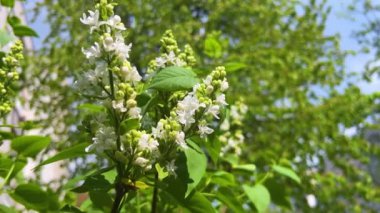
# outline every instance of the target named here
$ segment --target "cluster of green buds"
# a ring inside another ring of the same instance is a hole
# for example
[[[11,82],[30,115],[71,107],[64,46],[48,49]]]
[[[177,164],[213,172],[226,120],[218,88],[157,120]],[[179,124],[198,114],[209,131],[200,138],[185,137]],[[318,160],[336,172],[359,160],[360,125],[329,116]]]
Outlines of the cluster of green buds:
[[[181,51],[177,44],[177,42],[171,30],[167,30],[160,41],[161,43],[161,55],[153,60],[149,62],[149,65],[146,73],[150,74],[158,70],[169,66],[173,66],[190,67],[194,66],[196,62],[196,57],[195,59],[194,53],[190,45],[185,45],[184,49],[185,50]]]
[[[220,155],[223,156],[227,155],[229,153],[240,155],[241,153],[245,138],[243,132],[242,133],[243,120],[249,108],[241,101],[239,101],[235,104],[230,107],[228,115],[221,125],[220,124],[221,135],[219,136],[219,140],[222,144],[221,152]]]
[[[20,66],[20,61],[24,60],[23,53],[23,46],[22,42],[18,39],[10,49],[9,53],[5,55],[0,63],[0,117],[2,117],[11,111],[13,105],[11,100],[13,93],[12,87],[19,78],[18,70]]]

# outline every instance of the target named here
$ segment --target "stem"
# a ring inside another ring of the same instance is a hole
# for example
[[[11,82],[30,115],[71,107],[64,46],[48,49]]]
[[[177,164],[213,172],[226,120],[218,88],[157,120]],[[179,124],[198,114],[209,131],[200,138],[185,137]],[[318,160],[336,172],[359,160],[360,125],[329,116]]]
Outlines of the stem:
[[[151,213],[156,213],[157,211],[158,194],[158,189],[157,185],[158,179],[158,174],[156,171],[155,176],[155,182],[153,194],[151,209]]]
[[[115,185],[116,195],[111,212],[112,213],[119,213],[120,211],[120,205],[122,200],[124,196],[127,192],[125,189],[125,188],[121,182],[119,180]]]

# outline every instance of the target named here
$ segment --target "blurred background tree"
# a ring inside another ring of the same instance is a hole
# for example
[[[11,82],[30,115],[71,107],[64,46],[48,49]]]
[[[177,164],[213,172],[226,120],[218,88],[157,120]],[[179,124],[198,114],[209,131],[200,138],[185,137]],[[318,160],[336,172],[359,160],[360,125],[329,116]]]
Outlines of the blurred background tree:
[[[339,49],[339,37],[324,35],[326,20],[330,10],[325,1],[247,0],[186,0],[136,0],[132,1],[120,1],[116,12],[130,29],[128,38],[135,46],[131,53],[131,60],[141,73],[145,73],[147,63],[154,58],[153,54],[159,50],[159,39],[168,27],[172,29],[180,44],[190,43],[193,47],[200,65],[196,71],[204,74],[217,64],[224,64],[227,69],[231,85],[228,97],[233,102],[243,98],[249,108],[244,125],[246,139],[243,154],[246,161],[255,163],[259,171],[264,174],[274,163],[292,167],[302,179],[300,185],[279,177],[266,177],[265,185],[270,190],[274,210],[281,207],[290,211],[314,212],[376,211],[375,203],[380,201],[380,188],[374,185],[367,169],[370,154],[378,155],[378,151],[359,134],[351,136],[344,134],[346,129],[355,129],[357,133],[366,126],[374,112],[378,95],[365,95],[354,84],[346,83],[361,81],[358,77],[352,79],[343,64],[348,53]],[[36,108],[46,132],[54,133],[57,147],[70,146],[66,141],[74,142],[82,140],[75,132],[79,122],[77,105],[84,99],[69,89],[81,69],[83,58],[80,47],[86,46],[87,36],[79,21],[82,12],[92,5],[92,1],[45,0],[37,3],[34,9],[35,17],[45,16],[50,30],[42,46],[28,60],[33,64],[25,81],[25,86],[35,91],[32,106]],[[316,197],[317,204],[310,202],[311,197]],[[251,179],[253,185],[258,179]]]

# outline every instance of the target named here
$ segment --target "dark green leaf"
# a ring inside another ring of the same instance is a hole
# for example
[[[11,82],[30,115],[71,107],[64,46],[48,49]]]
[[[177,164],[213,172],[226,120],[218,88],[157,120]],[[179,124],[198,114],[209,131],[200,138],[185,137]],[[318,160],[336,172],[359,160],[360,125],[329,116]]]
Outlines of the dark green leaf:
[[[106,192],[108,191],[95,191],[91,190],[89,193],[90,198],[94,206],[103,210],[105,211],[103,212],[110,212],[111,207],[113,202],[111,196]]]
[[[11,26],[13,27],[13,31],[16,36],[21,36],[19,37],[25,36],[29,36],[38,37],[38,35],[34,30],[29,27],[25,25],[14,25],[16,26]]]
[[[1,1],[1,5],[12,8],[14,7],[15,0],[1,0],[0,3]]]
[[[18,186],[13,193],[9,194],[14,200],[23,205],[28,209],[31,209],[39,211],[53,210],[57,210],[56,206],[57,200],[56,201],[55,199],[53,203],[54,196],[53,196],[46,192],[41,189],[39,185],[30,183],[28,184],[23,184]]]
[[[199,192],[196,192],[192,194],[181,204],[192,213],[211,213],[215,212],[214,208],[212,206],[210,201],[203,195]]]
[[[36,169],[44,165],[45,165],[62,160],[66,159],[70,159],[82,156],[88,154],[85,152],[85,148],[90,144],[86,143],[83,143],[79,144],[64,150],[52,157],[51,157],[44,161],[39,164],[36,168]]]
[[[126,119],[128,120],[124,120],[121,124],[121,134],[127,133],[128,131],[139,128],[140,126],[140,120],[138,119]]]
[[[76,207],[71,205],[66,204],[63,208],[60,209],[61,212],[65,212],[78,213],[85,213]]]
[[[13,27],[17,25],[21,25],[22,24],[21,19],[16,16],[8,16],[7,19],[7,21],[9,24],[10,25]]]
[[[161,91],[171,91],[186,90],[191,88],[196,84],[200,81],[199,80],[196,76],[197,75],[190,70],[182,67],[171,66],[173,67],[168,67],[163,69],[160,71],[153,77],[148,89],[155,89]]]
[[[241,203],[237,198],[238,197],[236,193],[233,192],[230,188],[224,187],[220,187],[216,195],[217,199],[219,200],[234,212],[237,213],[242,213],[247,212],[243,209],[242,205],[242,201]]]
[[[35,157],[38,153],[44,149],[49,145],[51,141],[49,137],[37,136],[19,136],[21,137],[14,138],[11,142],[11,148],[16,151],[19,152],[17,153],[26,157]]]
[[[72,191],[78,193],[82,193],[90,191],[107,191],[111,189],[112,187],[112,185],[107,181],[103,175],[94,175],[96,176],[91,176],[87,177],[84,183],[80,186],[71,190]]]
[[[299,177],[292,169],[285,167],[277,165],[273,165],[272,167],[274,171],[282,175],[286,176],[290,178],[296,182],[300,184],[301,183],[301,179]]]
[[[251,187],[247,185],[243,185],[243,189],[245,193],[251,201],[255,206],[259,213],[260,212],[265,212],[265,210],[269,207],[270,201],[270,196],[269,192],[266,187],[260,184],[257,184],[253,187]]]

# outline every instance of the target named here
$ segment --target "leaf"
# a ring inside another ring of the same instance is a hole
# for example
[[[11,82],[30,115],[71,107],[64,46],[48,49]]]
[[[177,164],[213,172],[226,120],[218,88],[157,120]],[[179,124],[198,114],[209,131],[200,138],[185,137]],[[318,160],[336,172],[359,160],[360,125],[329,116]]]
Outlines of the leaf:
[[[46,192],[41,189],[39,185],[31,183],[27,183],[29,184],[23,184],[18,186],[10,195],[14,200],[23,205],[28,209],[31,209],[39,211],[53,210],[57,210],[55,203],[59,202],[58,201],[54,200],[51,200],[55,197],[50,195]]]
[[[14,34],[17,36],[21,36],[19,37],[25,36],[29,36],[38,37],[38,34],[31,28],[25,25],[14,25],[16,26],[12,26]]]
[[[217,199],[219,200],[234,212],[238,213],[242,213],[247,212],[243,209],[242,204],[237,198],[238,197],[230,188],[224,187],[220,187],[216,195]]]
[[[60,212],[64,212],[79,213],[85,213],[76,207],[71,205],[66,204],[65,206],[60,209]]]
[[[226,70],[229,74],[230,73],[246,68],[247,66],[246,64],[239,62],[230,62],[226,64],[225,65]]]
[[[136,129],[140,127],[140,120],[138,119],[126,119],[128,120],[124,120],[121,124],[121,134],[127,133],[128,132],[133,129]]]
[[[113,202],[111,196],[106,192],[108,191],[95,191],[91,190],[89,193],[90,198],[94,206],[104,210],[104,212],[110,212],[111,207]]]
[[[1,0],[0,3],[1,1],[1,5],[8,7],[9,7],[13,8],[14,6],[15,0]]]
[[[194,74],[191,70],[181,67],[173,66],[162,69],[161,71],[160,71],[154,76],[153,77],[148,89],[155,89],[161,91],[167,91],[171,92],[181,90],[186,90],[191,88],[200,81],[197,77],[195,73]]]
[[[49,137],[39,136],[19,136],[21,137],[14,138],[11,142],[11,148],[16,151],[19,152],[17,153],[26,157],[35,157],[38,153],[44,149],[49,145],[51,141]]]
[[[42,162],[37,166],[34,168],[36,169],[40,168],[42,166],[55,162],[66,159],[70,159],[82,156],[87,154],[87,152],[85,152],[85,148],[90,144],[87,143],[81,143],[74,146],[64,150]]]
[[[11,27],[13,27],[17,25],[22,25],[22,22],[20,18],[16,16],[8,16],[7,19],[7,21]]]
[[[14,160],[11,159],[6,156],[4,156],[0,158],[0,176],[4,178],[8,176],[8,180],[7,181],[11,180],[15,175],[24,168],[27,162],[25,159],[21,159],[21,158]]]
[[[4,205],[0,204],[0,213],[17,213],[19,212],[15,209],[10,207],[8,207]]]
[[[253,164],[244,164],[242,165],[237,165],[233,166],[233,170],[241,171],[245,172],[250,173],[254,172],[256,170],[256,166]]]
[[[12,36],[10,35],[9,34],[9,33],[2,29],[0,29],[0,48],[4,46],[9,43],[9,42],[13,40]]]
[[[80,110],[86,110],[86,111],[95,113],[99,112],[103,112],[105,111],[105,107],[103,106],[93,104],[85,103],[78,106],[79,111]]]
[[[301,179],[300,178],[292,169],[285,167],[277,165],[273,165],[272,167],[274,171],[282,175],[286,176],[290,178],[299,184],[301,183]]]
[[[211,182],[222,186],[232,186],[236,185],[235,178],[233,174],[223,171],[216,171],[211,177]]]
[[[204,48],[204,53],[208,56],[212,58],[220,58],[222,55],[222,47],[218,40],[215,40],[217,39],[211,37],[207,37],[205,41]]]
[[[189,148],[180,153],[178,158],[176,160],[176,165],[177,167],[176,172],[178,176],[175,178],[174,176],[170,176],[164,179],[164,181],[168,186],[167,191],[171,193],[176,199],[182,200],[188,196],[198,184],[202,178],[206,171],[207,159],[202,151],[196,144],[189,140],[188,141],[188,145],[194,148]]]
[[[91,176],[87,177],[85,181],[82,185],[71,190],[72,191],[78,193],[82,193],[90,191],[107,191],[111,189],[112,187],[112,185],[107,181],[103,175],[94,175],[96,176]]]
[[[158,174],[158,178],[159,180],[163,180],[165,178],[169,175],[169,173],[165,171],[164,170],[157,162],[155,165],[156,170]]]
[[[196,192],[192,194],[181,204],[186,208],[192,213],[211,213],[216,212],[211,204],[211,202],[203,195],[199,192]]]
[[[255,206],[258,211],[259,212],[263,212],[269,207],[270,201],[270,196],[269,192],[266,187],[260,184],[257,184],[253,187],[251,187],[247,185],[243,185],[243,190],[250,200]]]

